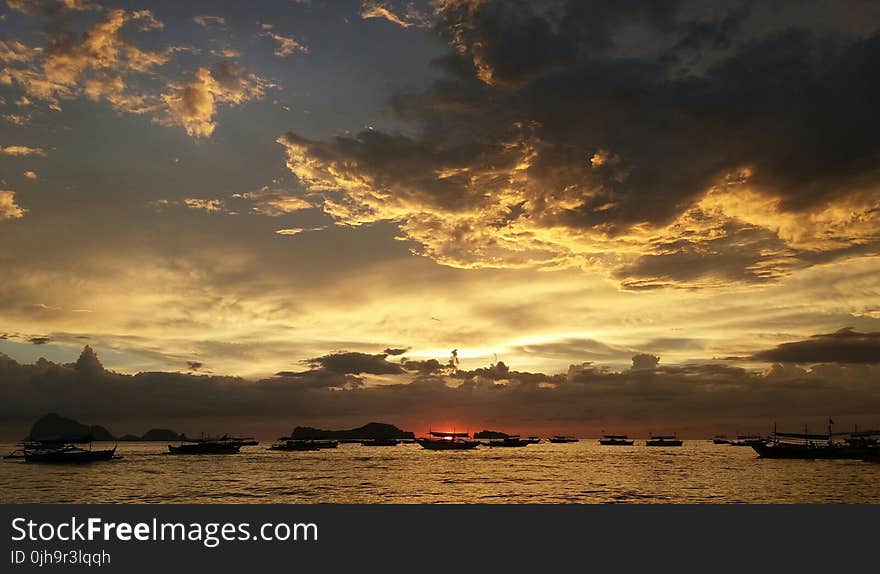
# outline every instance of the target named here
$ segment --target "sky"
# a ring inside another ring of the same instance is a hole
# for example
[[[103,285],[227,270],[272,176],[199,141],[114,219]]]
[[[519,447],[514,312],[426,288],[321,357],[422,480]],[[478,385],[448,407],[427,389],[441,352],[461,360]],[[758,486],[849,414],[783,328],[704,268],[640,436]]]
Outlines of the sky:
[[[429,421],[591,431],[606,423],[695,429],[782,417],[828,417],[816,398],[831,390],[841,415],[863,420],[880,384],[880,144],[875,101],[880,100],[880,7],[874,2],[636,2],[440,0],[431,1],[93,2],[86,0],[7,0],[0,10],[0,345],[10,401],[5,416],[23,420],[50,407],[112,421],[112,409],[90,412],[63,384],[83,384],[85,375],[68,366],[88,344],[103,364],[84,384],[120,385],[136,398],[163,390],[129,387],[137,373],[165,373],[183,388],[143,416],[143,425],[174,412],[178,425],[192,419],[180,408],[203,383],[204,393],[225,395],[210,415],[222,421],[226,402],[269,400],[236,395],[262,385],[280,393],[277,417],[345,425],[384,415],[417,426]],[[20,386],[33,377],[48,381],[38,396]],[[416,407],[427,390],[433,410]],[[297,395],[307,386],[321,397]]]

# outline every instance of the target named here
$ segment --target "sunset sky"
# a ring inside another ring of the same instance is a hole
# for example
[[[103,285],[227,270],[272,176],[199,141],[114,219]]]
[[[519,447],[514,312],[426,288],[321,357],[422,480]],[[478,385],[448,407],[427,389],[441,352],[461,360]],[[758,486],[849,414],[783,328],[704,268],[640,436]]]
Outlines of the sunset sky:
[[[529,385],[552,391],[586,371],[604,377],[644,371],[700,387],[684,394],[702,398],[720,372],[738,385],[767,385],[778,379],[811,393],[856,383],[835,395],[861,408],[880,386],[880,113],[880,5],[876,2],[635,2],[440,0],[432,1],[112,2],[81,0],[7,0],[0,14],[0,351],[14,363],[71,363],[88,343],[107,368],[122,374],[159,371],[241,377],[271,385],[305,384],[288,375],[328,371],[350,378],[325,390],[398,385],[445,384]],[[529,414],[497,405],[497,420],[541,420],[540,404]],[[330,368],[327,357],[376,360],[380,366]],[[341,423],[360,418],[354,405],[324,417]],[[500,363],[514,371],[543,379],[476,371]],[[363,397],[364,413],[386,414],[373,397]],[[595,416],[585,411],[558,416],[581,425]],[[615,393],[592,389],[588,400],[597,405]],[[444,367],[456,348],[460,371]]]

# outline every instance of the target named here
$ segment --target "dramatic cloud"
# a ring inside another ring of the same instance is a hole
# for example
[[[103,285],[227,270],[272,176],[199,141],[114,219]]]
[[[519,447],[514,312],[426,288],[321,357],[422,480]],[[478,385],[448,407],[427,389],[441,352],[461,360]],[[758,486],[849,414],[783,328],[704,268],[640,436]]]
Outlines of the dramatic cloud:
[[[7,190],[0,190],[0,220],[13,219],[19,219],[27,212],[15,203],[15,192]]]
[[[345,352],[327,355],[307,360],[308,364],[315,368],[319,367],[334,373],[345,374],[372,374],[376,375],[389,374],[403,374],[403,369],[397,364],[387,361],[388,353],[372,354],[353,352]]]
[[[183,203],[187,208],[211,212],[219,212],[223,210],[223,202],[218,199],[184,198]]]
[[[187,81],[169,84],[169,90],[162,97],[170,112],[168,117],[160,119],[160,123],[181,125],[192,137],[208,137],[213,133],[217,125],[215,115],[219,105],[239,105],[251,100],[262,98],[270,84],[255,74],[237,65],[234,61],[224,60],[209,69],[202,67]]]
[[[43,359],[26,366],[0,354],[0,389],[3,393],[0,414],[5,435],[18,437],[38,415],[60,411],[81,420],[109,426],[119,433],[165,424],[183,432],[196,432],[212,420],[272,436],[293,424],[357,424],[366,420],[388,420],[419,431],[427,425],[454,423],[479,426],[490,423],[516,429],[569,429],[573,432],[597,432],[608,423],[626,427],[634,435],[652,428],[677,428],[689,436],[703,436],[742,424],[765,429],[775,420],[784,426],[835,414],[835,420],[863,421],[877,412],[880,371],[876,366],[818,366],[810,370],[760,372],[714,364],[674,366],[618,371],[573,364],[566,372],[553,375],[515,371],[500,363],[470,371],[453,370],[447,374],[430,368],[404,370],[386,360],[385,354],[337,353],[314,359],[312,369],[254,382],[232,377],[156,372],[122,375],[106,370],[94,352],[88,347],[74,364],[58,364]],[[377,373],[392,381],[369,385],[355,374]],[[187,364],[195,371],[197,363]]]
[[[216,127],[215,114],[219,105],[235,106],[261,97],[269,84],[255,74],[238,66],[231,60],[224,60],[211,67],[201,67],[184,80],[169,79],[166,75],[173,56],[181,52],[199,53],[190,46],[167,46],[155,49],[142,48],[132,40],[136,37],[148,44],[152,35],[164,29],[164,24],[150,10],[96,9],[103,12],[101,20],[92,24],[78,37],[69,12],[80,11],[81,3],[57,4],[57,9],[28,11],[49,16],[48,41],[45,47],[31,47],[17,40],[0,42],[0,85],[16,85],[25,92],[26,99],[45,103],[52,109],[60,111],[63,101],[84,97],[90,100],[107,102],[114,110],[132,114],[150,114],[158,124],[180,125],[193,137],[208,137]],[[224,19],[215,16],[197,16],[194,20],[202,26],[220,26]],[[238,57],[238,52],[229,48],[209,52],[226,57]]]
[[[277,47],[273,54],[279,57],[284,58],[296,53],[301,53],[305,54],[309,51],[307,47],[301,44],[291,37],[288,37],[272,31],[270,29],[260,34],[261,36],[270,38],[276,42]]]
[[[324,196],[323,209],[344,226],[393,220],[427,257],[454,267],[577,267],[596,270],[633,289],[673,286],[697,287],[773,281],[810,266],[877,251],[880,240],[880,146],[871,102],[880,97],[880,83],[872,72],[880,59],[880,35],[866,5],[852,4],[852,26],[835,26],[825,5],[816,2],[791,7],[792,20],[769,17],[759,3],[708,12],[689,2],[666,6],[628,2],[612,6],[576,1],[542,4],[464,0],[437,3],[435,30],[453,50],[434,64],[447,75],[426,91],[396,94],[391,103],[396,115],[417,127],[404,135],[370,130],[321,142],[290,132],[278,140],[288,151],[287,165],[308,191]]]
[[[844,328],[834,333],[828,334],[816,335],[806,340],[781,344],[774,348],[756,353],[753,358],[758,360],[801,364],[834,363],[876,364],[880,362],[880,332],[862,333],[855,331],[851,328]]]
[[[265,186],[256,191],[232,195],[237,199],[245,199],[252,202],[251,211],[262,215],[274,216],[278,216],[296,212],[314,207],[310,202],[300,197],[291,195],[289,191],[282,189],[275,189]]]
[[[11,156],[32,156],[30,155],[46,157],[47,153],[43,150],[44,149],[20,145],[14,145],[10,146],[0,146],[0,154]]]
[[[408,28],[412,27],[425,28],[431,25],[430,19],[413,6],[412,3],[407,3],[399,8],[394,6],[391,2],[387,2],[376,0],[363,0],[361,8],[361,18],[366,19],[384,19],[403,28]]]
[[[164,26],[149,10],[128,11],[120,9],[113,9],[106,12],[104,19],[94,24],[80,38],[62,28],[54,28],[46,48],[29,48],[18,42],[15,52],[19,57],[10,61],[24,66],[4,67],[0,73],[0,83],[19,85],[29,97],[46,102],[51,108],[60,109],[62,100],[83,96],[96,101],[107,101],[115,110],[138,114],[152,111],[158,103],[155,97],[130,88],[130,78],[152,73],[154,69],[167,63],[176,48],[168,48],[158,51],[144,50],[127,39],[123,32],[126,27],[144,32],[160,29]]]

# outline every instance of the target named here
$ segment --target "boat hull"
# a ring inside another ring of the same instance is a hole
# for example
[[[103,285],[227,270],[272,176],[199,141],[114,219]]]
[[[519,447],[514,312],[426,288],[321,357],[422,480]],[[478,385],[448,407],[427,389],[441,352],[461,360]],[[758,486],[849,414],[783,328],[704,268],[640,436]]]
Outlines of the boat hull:
[[[323,448],[319,445],[310,441],[288,441],[290,442],[270,446],[268,450],[283,451],[317,451]]]
[[[679,439],[671,440],[646,440],[646,446],[651,447],[679,447],[683,446],[683,441]]]
[[[25,451],[24,458],[26,462],[33,463],[68,464],[83,464],[102,461],[119,460],[124,457],[115,455],[116,447],[112,449],[104,450],[62,450],[64,449],[41,451]]]
[[[634,440],[616,439],[600,439],[599,444],[603,446],[633,446],[635,441]]]
[[[221,454],[235,454],[239,453],[241,447],[241,443],[195,443],[193,444],[183,444],[176,446],[168,445],[168,454],[175,455]]]
[[[856,448],[834,445],[806,445],[779,443],[775,444],[771,443],[767,444],[761,444],[751,445],[760,458],[775,459],[827,460],[832,459],[862,459],[876,455],[871,448]]]
[[[477,441],[463,440],[423,439],[418,439],[415,441],[427,450],[469,450],[474,449],[481,444]]]

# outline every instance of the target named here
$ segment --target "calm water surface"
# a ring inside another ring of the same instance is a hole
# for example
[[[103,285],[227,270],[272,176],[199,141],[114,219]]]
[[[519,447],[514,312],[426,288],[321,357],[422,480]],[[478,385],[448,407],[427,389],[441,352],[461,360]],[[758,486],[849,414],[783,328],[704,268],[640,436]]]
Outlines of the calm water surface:
[[[120,443],[117,453],[125,456],[125,460],[72,467],[32,464],[17,460],[0,460],[0,502],[27,503],[587,503],[880,503],[880,464],[844,460],[818,461],[760,460],[750,448],[715,445],[708,441],[687,441],[682,448],[601,447],[593,439],[567,444],[541,444],[518,448],[479,448],[473,451],[449,452],[427,451],[414,443],[392,447],[367,447],[356,444],[341,444],[338,448],[311,452],[280,452],[264,450],[268,444],[243,448],[239,455],[191,456],[165,456],[166,443]],[[4,455],[15,447],[11,444],[1,444]],[[94,448],[108,448],[96,442]]]

